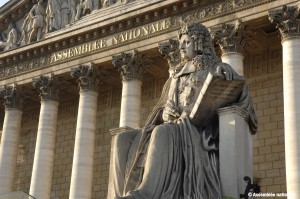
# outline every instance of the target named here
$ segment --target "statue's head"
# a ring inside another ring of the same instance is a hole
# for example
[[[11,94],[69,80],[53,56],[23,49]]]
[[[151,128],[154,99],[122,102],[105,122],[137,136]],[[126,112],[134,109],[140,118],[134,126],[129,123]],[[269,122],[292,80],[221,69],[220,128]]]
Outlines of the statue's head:
[[[191,23],[193,24],[188,24],[183,26],[180,30],[178,34],[178,37],[180,41],[180,45],[179,45],[181,57],[182,61],[188,61],[192,60],[196,57],[200,56],[205,59],[216,60],[218,60],[214,50],[213,44],[210,33],[206,27],[200,23]]]
[[[195,52],[194,57],[198,55],[215,55],[215,52],[213,46],[213,42],[212,42],[210,34],[208,30],[205,26],[200,23],[191,23],[193,24],[188,24],[183,26],[179,31],[178,35],[180,42],[180,49],[185,47],[186,49],[186,43],[192,40],[192,44],[189,46],[193,46],[194,54]],[[184,57],[184,52],[180,55]]]

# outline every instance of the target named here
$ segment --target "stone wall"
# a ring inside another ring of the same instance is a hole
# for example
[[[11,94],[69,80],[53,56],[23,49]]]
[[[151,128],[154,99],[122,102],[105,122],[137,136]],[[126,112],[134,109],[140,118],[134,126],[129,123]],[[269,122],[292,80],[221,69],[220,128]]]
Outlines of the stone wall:
[[[254,151],[253,152],[254,156],[253,160],[254,162],[254,177],[258,178],[263,192],[270,192],[277,193],[286,192],[285,169],[284,127],[283,100],[283,84],[282,73],[275,73],[249,80],[250,84],[251,93],[258,118],[259,126],[257,134],[253,138]]]

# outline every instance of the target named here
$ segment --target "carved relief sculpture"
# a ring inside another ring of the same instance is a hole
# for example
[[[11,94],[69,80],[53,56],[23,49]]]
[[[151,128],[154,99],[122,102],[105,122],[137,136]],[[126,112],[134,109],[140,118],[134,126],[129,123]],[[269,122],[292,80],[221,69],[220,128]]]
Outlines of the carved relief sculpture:
[[[6,50],[12,49],[17,47],[18,36],[18,32],[15,25],[16,24],[10,23],[8,28],[9,30],[8,37],[6,42],[4,41],[0,41],[0,49],[3,49],[3,51],[8,51]]]
[[[61,26],[61,18],[60,5],[58,1],[59,0],[49,0],[48,3],[46,10],[46,33],[51,32],[57,30],[59,30]]]
[[[67,25],[68,25],[70,21],[69,20],[70,10],[69,1],[67,0],[61,0],[61,5],[60,9],[61,15],[61,28],[65,28],[66,26]]]
[[[36,41],[38,41],[42,38],[43,30],[45,26],[45,17],[46,15],[45,10],[42,5],[43,1],[44,0],[38,0],[38,3],[34,5],[30,11],[29,17],[30,16],[32,16],[33,20],[32,21],[32,29],[29,35],[29,39],[28,43],[32,42],[34,35],[36,35]]]
[[[114,145],[112,157],[113,162],[111,171],[113,188],[109,192],[109,199],[115,198],[140,199],[151,198],[160,199],[164,198],[175,199],[185,198],[194,199],[216,199],[221,198],[221,187],[218,170],[218,117],[216,113],[215,100],[222,101],[224,96],[215,95],[215,99],[209,101],[209,106],[205,106],[205,111],[200,113],[200,117],[195,117],[194,113],[199,114],[201,104],[198,97],[206,92],[214,92],[214,90],[204,90],[208,76],[226,86],[232,82],[243,82],[235,100],[226,106],[234,104],[247,111],[249,124],[252,133],[256,132],[257,125],[256,118],[250,97],[244,78],[240,76],[227,64],[221,62],[215,53],[209,31],[200,23],[183,26],[179,32],[179,39],[180,61],[175,67],[174,72],[166,82],[159,101],[146,121],[144,128],[125,132],[116,135]],[[220,92],[225,89],[219,88]]]
[[[29,43],[29,35],[32,30],[32,27],[33,17],[30,12],[26,15],[26,16],[23,23],[21,27],[21,31],[20,46],[25,45]]]
[[[76,8],[78,4],[78,0],[68,0],[68,2],[70,13],[70,24],[73,24],[75,22],[76,12]]]

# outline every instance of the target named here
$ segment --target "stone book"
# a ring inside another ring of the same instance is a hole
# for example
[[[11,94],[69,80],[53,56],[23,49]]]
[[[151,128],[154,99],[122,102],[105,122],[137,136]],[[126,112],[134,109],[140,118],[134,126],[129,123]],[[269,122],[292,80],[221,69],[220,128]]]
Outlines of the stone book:
[[[216,114],[216,111],[220,108],[224,107],[229,106],[237,101],[240,96],[243,89],[244,83],[245,85],[245,80],[225,80],[224,78],[215,76],[210,72],[209,72],[196,100],[189,116],[192,122],[198,126],[203,126],[209,123],[213,118]]]

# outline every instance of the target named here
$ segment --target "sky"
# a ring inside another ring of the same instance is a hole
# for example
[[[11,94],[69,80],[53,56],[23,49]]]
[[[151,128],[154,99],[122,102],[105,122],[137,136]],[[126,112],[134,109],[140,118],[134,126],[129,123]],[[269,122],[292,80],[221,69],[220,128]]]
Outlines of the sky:
[[[0,0],[0,7],[2,7],[5,3],[9,1],[10,0]]]

